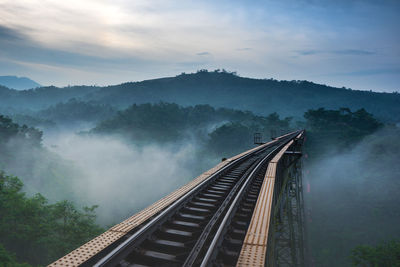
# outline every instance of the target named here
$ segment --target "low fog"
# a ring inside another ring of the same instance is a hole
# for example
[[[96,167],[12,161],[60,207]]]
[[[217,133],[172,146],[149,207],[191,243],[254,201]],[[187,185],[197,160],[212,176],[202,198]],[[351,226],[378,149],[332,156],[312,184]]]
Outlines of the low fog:
[[[118,223],[122,218],[129,216],[166,195],[194,178],[201,170],[217,163],[211,160],[207,162],[198,162],[196,144],[189,142],[180,144],[160,146],[153,144],[139,147],[128,143],[116,137],[80,135],[72,133],[59,133],[48,137],[44,143],[52,151],[72,164],[79,174],[79,178],[72,180],[72,187],[75,192],[76,196],[80,198],[80,202],[99,205],[97,212],[100,224]]]
[[[375,245],[381,241],[385,241],[400,236],[400,209],[397,204],[400,185],[400,144],[398,140],[399,130],[391,128],[383,130],[367,137],[355,147],[344,152],[335,152],[335,145],[330,146],[332,150],[319,159],[306,159],[304,169],[306,190],[305,194],[307,222],[312,259],[315,266],[344,266],[350,264],[349,257],[352,248],[360,244]]]
[[[66,200],[73,201],[78,207],[98,205],[96,211],[98,223],[104,226],[109,226],[119,222],[149,205],[188,182],[200,174],[218,163],[220,159],[206,153],[194,136],[187,139],[163,144],[151,143],[136,145],[131,141],[115,135],[99,135],[82,132],[90,129],[91,125],[80,124],[75,127],[60,127],[44,130],[43,141],[43,149],[39,147],[34,147],[21,143],[19,139],[15,139],[8,142],[8,146],[12,152],[12,157],[3,168],[8,174],[17,176],[24,182],[24,189],[30,196],[40,192],[52,203],[57,201]]]

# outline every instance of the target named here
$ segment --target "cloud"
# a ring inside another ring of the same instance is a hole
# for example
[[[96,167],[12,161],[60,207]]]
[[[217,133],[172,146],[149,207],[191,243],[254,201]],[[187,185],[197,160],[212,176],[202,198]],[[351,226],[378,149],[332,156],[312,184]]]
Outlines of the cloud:
[[[332,74],[332,75],[337,76],[362,76],[381,75],[392,75],[390,74],[399,75],[400,73],[400,68],[387,68],[383,69],[368,69],[350,72],[344,72]]]
[[[119,76],[125,73],[127,81],[132,79],[126,74],[128,69],[132,73],[136,71],[147,71],[157,65],[159,69],[164,67],[164,62],[138,54],[128,53],[110,48],[105,48],[100,45],[75,41],[73,45],[79,47],[79,49],[66,49],[62,47],[54,46],[50,46],[35,39],[29,35],[30,30],[27,28],[12,28],[0,25],[0,75],[14,75],[27,76],[41,82],[41,84],[53,84],[60,85],[58,79],[65,81],[63,85],[72,84],[96,84],[100,83],[106,85],[121,82],[121,79],[114,79],[106,78],[102,81],[95,77],[104,73],[109,75],[118,72]],[[37,76],[31,75],[38,72]],[[92,51],[87,54],[86,51]]]
[[[182,61],[184,62],[179,62],[176,64],[178,67],[185,68],[198,67],[206,65],[208,63],[205,61],[186,61],[188,62]]]
[[[143,59],[138,56],[130,55],[132,56],[123,57],[117,54],[113,57],[105,56],[101,54],[97,55],[88,55],[77,52],[51,48],[43,46],[41,44],[22,35],[17,35],[18,39],[14,38],[9,41],[0,40],[0,47],[3,48],[0,54],[4,58],[17,61],[29,63],[47,64],[48,65],[69,67],[74,66],[80,66],[80,68],[96,67],[97,69],[105,67],[106,69],[114,66],[120,68],[124,66],[131,65],[143,66],[147,63],[153,61],[150,59]],[[101,48],[92,45],[93,50],[101,51]]]
[[[208,56],[212,54],[208,52],[199,52],[201,53],[196,53],[196,55],[201,56]]]
[[[295,50],[296,53],[303,56],[313,55],[320,54],[328,54],[345,55],[364,56],[366,56],[376,54],[376,52],[369,51],[367,50],[351,49],[331,50],[314,50],[310,49],[312,50]]]
[[[236,51],[247,51],[252,50],[252,48],[246,47],[242,48],[237,48]]]
[[[16,73],[0,73],[4,75],[14,74],[28,76],[44,84],[67,85],[81,79],[80,84],[88,84],[91,76],[98,83],[105,84],[130,80],[137,80],[167,75],[176,75],[170,70],[187,71],[187,67],[196,69],[196,65],[188,66],[188,62],[195,62],[198,66],[199,56],[212,56],[210,51],[200,51],[206,47],[213,47],[213,51],[219,54],[220,60],[230,59],[225,47],[242,45],[236,37],[241,36],[245,39],[249,39],[250,34],[243,32],[241,22],[228,15],[222,19],[217,10],[211,10],[207,3],[187,3],[183,5],[177,1],[159,2],[156,6],[154,1],[137,1],[133,2],[119,1],[111,4],[107,1],[97,1],[89,0],[84,2],[73,0],[67,4],[62,1],[51,1],[43,3],[37,0],[30,1],[16,0],[1,3],[0,13],[6,28],[15,27],[23,29],[19,32],[23,37],[22,41],[5,44],[5,39],[1,39],[0,65],[7,67],[2,70],[21,69]],[[82,75],[76,80],[71,72],[55,73],[63,68],[75,68],[74,72],[84,72],[89,75]],[[16,32],[4,31],[3,35],[18,36]],[[65,75],[61,81],[55,79]],[[46,70],[38,67],[47,65]],[[24,29],[29,25],[30,29]],[[233,31],[232,25],[236,25]],[[184,66],[179,62],[185,62]],[[53,70],[50,75],[49,69]]]
[[[377,53],[375,52],[365,50],[351,49],[343,49],[345,50],[340,50],[330,51],[330,53],[344,55],[357,55],[361,56],[366,55],[372,55]]]
[[[304,55],[305,56],[310,55],[314,55],[320,53],[321,53],[321,51],[315,50],[295,50],[297,51],[293,51],[300,55]]]
[[[23,38],[19,31],[5,26],[0,25],[0,41],[15,41],[22,40]],[[0,44],[1,46],[1,42]]]

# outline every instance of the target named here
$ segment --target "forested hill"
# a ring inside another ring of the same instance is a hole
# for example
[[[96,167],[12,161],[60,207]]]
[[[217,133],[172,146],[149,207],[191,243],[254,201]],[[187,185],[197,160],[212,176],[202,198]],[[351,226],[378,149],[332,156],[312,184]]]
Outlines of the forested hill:
[[[73,98],[121,107],[126,107],[134,103],[163,102],[172,102],[183,105],[209,104],[216,107],[232,107],[243,110],[248,110],[264,115],[276,112],[283,116],[299,116],[309,109],[323,107],[329,109],[336,109],[342,107],[348,107],[352,109],[364,108],[383,121],[396,122],[400,121],[400,93],[379,93],[367,91],[359,91],[342,88],[336,88],[305,81],[279,81],[272,79],[255,79],[239,77],[233,73],[216,71],[210,72],[204,70],[193,74],[183,74],[173,77],[126,83],[118,85],[104,87],[84,86],[77,86],[61,88],[53,87],[45,87],[24,91],[18,91],[0,88],[0,109],[14,106],[21,106],[32,109],[44,108],[50,105]]]

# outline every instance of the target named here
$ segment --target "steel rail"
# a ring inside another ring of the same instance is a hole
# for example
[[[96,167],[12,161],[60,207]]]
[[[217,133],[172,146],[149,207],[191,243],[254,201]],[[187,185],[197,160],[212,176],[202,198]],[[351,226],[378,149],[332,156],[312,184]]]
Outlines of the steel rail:
[[[160,213],[136,232],[123,242],[101,259],[95,264],[92,266],[97,267],[105,266],[109,262],[117,255],[119,254],[133,242],[137,238],[144,233],[153,226],[171,211],[177,207],[182,203],[189,197],[194,193],[201,188],[210,181],[215,178],[223,172],[232,167],[237,163],[250,156],[260,152],[273,146],[282,141],[281,139],[277,139],[272,143],[267,145],[263,148],[244,155],[236,159],[225,166],[193,188],[180,198]]]
[[[222,234],[226,228],[228,223],[233,216],[235,211],[235,209],[243,196],[248,183],[252,179],[248,179],[236,196],[231,205],[229,209],[226,213],[219,227],[206,252],[200,265],[202,267],[211,266],[210,262],[214,253],[217,251],[216,248],[217,245],[223,236]],[[253,171],[250,176],[255,175],[261,165],[265,163],[269,156],[277,150],[283,147],[293,139],[292,137],[277,147],[264,158]],[[301,132],[303,131],[298,131]]]
[[[278,146],[270,152],[263,158],[259,161],[257,165],[252,169],[251,173],[247,175],[242,177],[241,181],[238,182],[232,190],[232,197],[227,197],[226,201],[229,202],[235,193],[236,196],[230,206],[224,218],[224,219],[220,225],[224,225],[226,222],[225,217],[232,212],[233,209],[236,205],[239,199],[243,194],[248,184],[252,181],[256,174],[260,169],[265,162],[265,161],[270,160],[271,156],[279,149],[287,143],[285,142]],[[215,225],[217,221],[217,218],[215,219],[213,218],[205,228],[209,228],[209,231],[203,232],[205,236],[201,236],[188,257],[183,266],[188,267],[194,265],[199,255],[202,250],[206,240],[209,235],[211,230]],[[226,209],[226,205],[221,205],[220,209],[224,210],[216,212],[215,216],[219,219],[221,215]],[[239,191],[236,193],[238,187],[240,187]],[[213,250],[210,245],[209,249]],[[219,234],[217,231],[217,235]]]
[[[211,257],[220,238],[222,233],[226,226],[229,219],[233,216],[233,212],[239,201],[242,197],[245,190],[251,179],[247,179],[231,204],[220,225],[211,243],[208,248],[206,253],[202,261],[200,266],[203,267],[208,266]],[[275,151],[282,148],[286,143],[290,141],[290,138],[288,141],[284,143],[277,147],[266,156],[256,167],[249,176],[249,177],[253,177],[259,169],[270,157]]]

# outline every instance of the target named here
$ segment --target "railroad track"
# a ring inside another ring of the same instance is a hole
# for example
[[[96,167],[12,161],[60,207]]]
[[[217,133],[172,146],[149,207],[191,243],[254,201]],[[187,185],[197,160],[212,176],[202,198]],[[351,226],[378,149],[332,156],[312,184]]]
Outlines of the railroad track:
[[[104,255],[99,255],[95,261],[88,261],[84,266],[176,266],[208,266],[212,265],[227,266],[235,266],[245,237],[269,161],[283,146],[300,133],[294,132],[261,149],[237,159],[195,187],[167,208],[130,233],[129,237]]]

